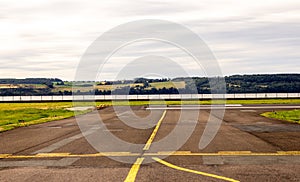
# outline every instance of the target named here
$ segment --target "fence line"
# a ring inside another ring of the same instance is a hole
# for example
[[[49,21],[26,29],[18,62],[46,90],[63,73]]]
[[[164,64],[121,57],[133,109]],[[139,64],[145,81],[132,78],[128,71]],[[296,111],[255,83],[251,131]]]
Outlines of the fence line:
[[[199,99],[225,99],[223,98],[230,99],[254,99],[287,98],[300,98],[300,93],[238,93],[234,94],[172,94],[150,95],[76,95],[72,96],[68,95],[40,96],[0,96],[0,102],[11,102],[34,101],[68,101],[77,100],[86,101],[97,100],[101,101],[110,100],[165,100],[163,99],[169,100],[176,99],[180,100]]]

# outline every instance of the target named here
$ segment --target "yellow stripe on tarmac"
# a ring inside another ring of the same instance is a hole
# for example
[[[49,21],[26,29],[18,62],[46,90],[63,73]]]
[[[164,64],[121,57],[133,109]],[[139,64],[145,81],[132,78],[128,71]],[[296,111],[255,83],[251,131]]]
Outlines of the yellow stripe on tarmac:
[[[191,151],[160,151],[156,153],[144,153],[145,156],[150,156],[157,155],[155,156],[159,155],[166,156],[172,155],[174,156],[179,155],[177,156],[186,155],[190,155],[192,154]]]
[[[69,153],[40,153],[36,155],[36,157],[40,157],[44,158],[51,157],[67,157],[71,154]]]
[[[142,164],[142,163],[144,159],[145,158],[138,158],[134,164],[132,166],[124,182],[134,182],[136,177],[141,164]]]
[[[221,176],[213,174],[203,172],[189,169],[177,166],[167,162],[155,157],[151,158],[158,162],[162,164],[171,168],[183,171],[192,173],[201,175],[214,178],[223,180],[233,182],[239,182],[239,181],[234,179]]]
[[[69,157],[102,157],[106,156],[119,157],[125,157],[136,156],[140,156],[140,154],[139,153],[123,152],[101,152],[103,153],[87,154],[70,154]]]
[[[69,157],[101,157],[106,156],[101,153],[95,153],[93,154],[70,154]]]
[[[0,159],[3,158],[5,158],[11,155],[12,154],[0,154]]]
[[[286,155],[300,155],[300,151],[278,151],[277,153],[279,154]]]
[[[152,133],[150,137],[145,145],[143,149],[144,151],[149,150],[150,147],[154,139],[161,124],[166,114],[167,110],[166,109],[163,113],[162,117],[161,117]]]
[[[161,152],[153,153],[145,153],[142,155],[147,156],[220,156],[220,154],[216,153],[193,153],[190,151],[159,151]]]
[[[37,158],[37,155],[10,155],[6,157],[2,157],[4,158],[11,159],[24,159],[33,158]]]
[[[251,151],[219,151],[218,154],[223,155],[246,155],[244,154],[248,155],[252,153]]]
[[[101,154],[104,156],[136,156],[139,154],[134,154],[130,152],[102,152]]]

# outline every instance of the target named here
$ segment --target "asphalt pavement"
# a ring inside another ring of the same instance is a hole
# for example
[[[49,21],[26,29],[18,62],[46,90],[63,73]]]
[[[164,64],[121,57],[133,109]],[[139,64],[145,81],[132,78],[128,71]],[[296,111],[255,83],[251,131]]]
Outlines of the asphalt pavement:
[[[299,108],[299,105],[253,105],[249,106],[235,105],[227,105],[223,118],[215,117],[210,107],[191,106],[186,109],[181,109],[175,106],[165,107],[159,107],[148,109],[143,106],[134,106],[131,113],[128,107],[110,107],[83,115],[77,118],[73,118],[20,128],[6,132],[0,133],[0,181],[137,181],[300,181],[300,125],[263,117],[259,114],[263,112]],[[200,140],[206,137],[211,142],[203,149],[199,148]],[[212,135],[203,136],[205,130]],[[219,127],[217,119],[222,121]],[[216,129],[218,134],[212,136]]]

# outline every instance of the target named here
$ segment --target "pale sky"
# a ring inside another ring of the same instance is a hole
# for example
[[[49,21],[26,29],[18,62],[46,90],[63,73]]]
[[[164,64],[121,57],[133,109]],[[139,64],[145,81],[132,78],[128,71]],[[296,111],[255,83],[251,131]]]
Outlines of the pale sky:
[[[158,0],[143,0],[139,1],[119,0],[101,1],[91,0],[87,1],[71,0],[29,0],[25,1],[7,0],[0,0],[0,78],[52,77],[56,77],[65,80],[73,80],[76,69],[81,57],[90,44],[103,33],[121,24],[142,19],[160,19],[182,24],[200,36],[216,56],[224,75],[263,73],[300,73],[300,0],[245,0],[241,1],[233,0],[187,0],[183,1],[173,0],[164,1]],[[121,68],[121,63],[125,58],[121,53],[108,62],[104,71],[99,79],[105,80],[114,79]],[[150,43],[133,47],[129,50],[134,57],[143,56],[140,52],[155,51],[156,54],[171,49],[164,46],[160,47]],[[193,74],[203,76],[201,72],[193,72],[194,65],[189,62],[184,62],[185,69],[191,69]],[[168,76],[178,76],[174,74]]]

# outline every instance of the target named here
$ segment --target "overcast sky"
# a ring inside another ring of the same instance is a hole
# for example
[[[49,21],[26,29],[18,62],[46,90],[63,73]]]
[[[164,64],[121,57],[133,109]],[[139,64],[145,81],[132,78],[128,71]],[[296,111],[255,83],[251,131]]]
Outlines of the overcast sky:
[[[241,1],[233,0],[186,0],[182,1],[174,0],[163,1],[159,0],[144,0],[140,1],[118,0],[103,1],[91,0],[87,1],[71,0],[51,0],[47,1],[37,0],[18,1],[14,0],[0,0],[0,78],[55,77],[65,80],[73,80],[77,66],[81,57],[90,44],[103,33],[118,25],[135,20],[146,19],[159,19],[171,21],[184,25],[200,36],[214,53],[224,75],[262,73],[300,73],[300,0],[245,0]],[[112,57],[98,78],[104,80],[115,79],[122,68],[121,63],[127,55],[120,53]],[[147,42],[142,45],[132,45],[130,51],[136,58],[144,56],[141,52],[146,52],[160,56],[158,53],[170,50],[167,46]],[[203,76],[203,72],[193,70],[194,66],[191,62],[181,60],[184,64],[186,69],[191,69],[193,75]],[[174,74],[166,76],[177,76],[175,71],[169,71]],[[175,69],[168,65],[169,70]]]

